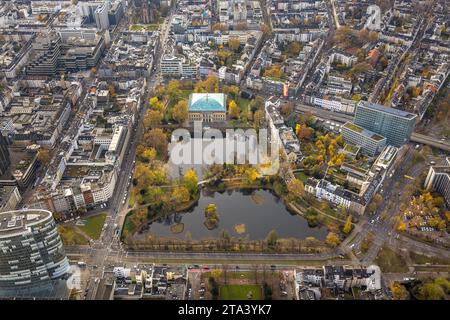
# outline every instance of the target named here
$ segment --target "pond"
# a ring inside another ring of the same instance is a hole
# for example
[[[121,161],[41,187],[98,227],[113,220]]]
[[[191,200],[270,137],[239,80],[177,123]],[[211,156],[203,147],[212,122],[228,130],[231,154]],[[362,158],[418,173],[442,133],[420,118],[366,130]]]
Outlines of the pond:
[[[265,239],[271,230],[276,230],[279,238],[292,238],[303,239],[307,237],[314,237],[320,240],[326,239],[327,231],[325,227],[309,227],[307,221],[303,217],[290,213],[280,199],[269,190],[229,190],[224,193],[203,191],[197,204],[189,212],[175,213],[152,223],[149,227],[148,233],[155,236],[168,238],[185,239],[188,231],[192,240],[218,238],[221,230],[227,230],[230,236],[246,238],[253,240],[260,240]],[[219,221],[216,229],[209,230],[205,225],[205,208],[211,203],[216,204]]]

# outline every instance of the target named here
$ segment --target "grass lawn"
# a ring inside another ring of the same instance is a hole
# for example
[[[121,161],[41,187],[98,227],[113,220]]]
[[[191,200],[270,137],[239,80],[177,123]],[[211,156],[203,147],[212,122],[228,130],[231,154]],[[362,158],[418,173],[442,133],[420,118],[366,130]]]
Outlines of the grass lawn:
[[[136,25],[131,25],[129,28],[130,31],[145,31],[149,32],[151,31],[155,31],[158,29],[159,25],[160,24],[146,24],[148,25],[140,24],[134,24]]]
[[[249,281],[254,281],[255,279],[255,272],[245,271],[228,270],[227,273],[227,278],[230,279],[239,279]],[[203,276],[205,279],[210,277],[213,276],[213,272],[205,272],[204,271]],[[267,269],[267,272],[271,270]],[[262,275],[262,272],[258,272],[261,273]]]
[[[418,254],[414,252],[410,252],[409,254],[412,261],[416,264],[428,264],[426,263],[432,264],[445,265],[450,264],[450,260],[444,258],[434,257],[429,257],[424,255]]]
[[[88,243],[88,239],[80,232],[76,226],[66,226],[58,225],[57,228],[58,231],[65,246],[66,245],[87,245]]]
[[[303,182],[304,182],[309,178],[303,173],[305,172],[297,172],[293,175],[295,175],[295,177]]]
[[[136,193],[132,192],[130,194],[128,205],[129,208],[133,208],[135,204],[136,199],[135,194]]]
[[[93,239],[96,240],[100,237],[101,231],[106,218],[106,214],[100,214],[98,215],[93,217],[87,218],[87,222],[84,226],[80,227],[83,231]]]
[[[405,261],[401,256],[391,249],[387,247],[382,247],[379,252],[378,256],[375,260],[375,264],[379,266],[383,272],[391,272],[398,273],[407,272],[408,268]]]
[[[250,101],[251,100],[243,98],[241,97],[239,95],[235,101],[239,108],[241,112],[246,111],[247,109],[247,107]]]
[[[247,296],[248,293],[251,292],[253,293],[251,300],[262,300],[262,289],[260,285],[221,285],[219,294],[220,300],[249,300]]]
[[[187,101],[188,102],[190,94],[194,92],[194,90],[192,89],[182,89],[181,92],[181,97]]]

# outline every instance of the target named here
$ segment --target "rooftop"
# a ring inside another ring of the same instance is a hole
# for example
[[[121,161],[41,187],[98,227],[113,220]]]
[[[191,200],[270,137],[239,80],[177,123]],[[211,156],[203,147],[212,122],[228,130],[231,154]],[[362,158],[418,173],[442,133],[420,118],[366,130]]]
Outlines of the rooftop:
[[[342,126],[351,130],[367,137],[374,140],[379,141],[380,141],[386,138],[373,132],[369,130],[363,128],[353,123],[349,122],[346,123]]]
[[[9,236],[15,233],[28,231],[29,226],[40,222],[53,215],[50,211],[42,210],[17,210],[15,211],[0,212],[0,238]]]
[[[357,106],[360,107],[360,106],[372,109],[383,112],[400,117],[403,117],[409,119],[413,119],[417,117],[417,115],[399,109],[395,109],[390,107],[364,101],[360,101]]]

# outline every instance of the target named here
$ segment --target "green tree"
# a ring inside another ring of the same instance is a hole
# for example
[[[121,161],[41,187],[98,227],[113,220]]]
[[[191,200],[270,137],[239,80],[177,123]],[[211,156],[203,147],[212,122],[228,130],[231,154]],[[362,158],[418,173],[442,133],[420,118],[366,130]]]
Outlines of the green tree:
[[[419,289],[419,296],[421,299],[428,300],[445,300],[446,298],[446,294],[443,288],[439,285],[435,283],[431,282],[429,283],[423,284]]]
[[[273,247],[275,247],[277,243],[278,239],[278,235],[276,231],[277,230],[271,230],[268,234],[266,239],[268,246]]]

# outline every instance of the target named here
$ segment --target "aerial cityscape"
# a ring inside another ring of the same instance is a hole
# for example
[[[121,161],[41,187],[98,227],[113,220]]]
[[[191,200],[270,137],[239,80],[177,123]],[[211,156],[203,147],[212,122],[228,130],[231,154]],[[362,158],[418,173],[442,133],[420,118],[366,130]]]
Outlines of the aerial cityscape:
[[[450,0],[0,0],[0,300],[181,300],[185,301],[236,300],[450,300]],[[190,314],[187,305],[179,314]]]

